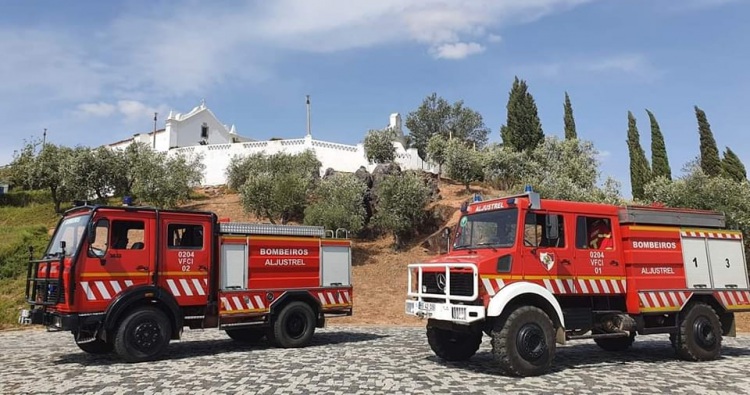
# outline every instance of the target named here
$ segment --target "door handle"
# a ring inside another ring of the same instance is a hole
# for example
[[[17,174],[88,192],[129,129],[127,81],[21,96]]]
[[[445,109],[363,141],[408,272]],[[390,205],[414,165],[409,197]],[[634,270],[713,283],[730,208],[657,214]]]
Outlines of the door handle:
[[[561,264],[566,265],[570,265],[571,263],[571,261],[567,259],[563,259],[562,261],[561,259]]]
[[[141,271],[148,271],[148,267],[147,267],[143,265],[140,265],[136,267],[136,270]]]
[[[208,268],[206,266],[202,265],[200,265],[198,269],[200,271],[208,271]]]
[[[610,265],[615,266],[619,266],[619,262],[615,260],[612,260],[610,263]]]

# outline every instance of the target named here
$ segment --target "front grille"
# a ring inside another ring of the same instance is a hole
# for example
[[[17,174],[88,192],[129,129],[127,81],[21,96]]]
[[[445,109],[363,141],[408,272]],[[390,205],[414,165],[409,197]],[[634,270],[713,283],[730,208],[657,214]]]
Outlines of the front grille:
[[[450,296],[472,296],[474,291],[473,274],[471,273],[458,273],[452,272],[450,278],[450,288],[451,292]],[[445,272],[424,272],[422,282],[423,287],[426,287],[426,293],[435,294],[445,294],[445,290],[443,285],[443,281],[445,276]]]

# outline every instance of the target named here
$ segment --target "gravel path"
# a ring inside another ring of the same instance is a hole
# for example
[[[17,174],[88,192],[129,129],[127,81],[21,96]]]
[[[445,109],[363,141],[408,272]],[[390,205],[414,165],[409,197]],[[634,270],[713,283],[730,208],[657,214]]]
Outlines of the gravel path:
[[[690,363],[677,360],[666,336],[649,336],[638,339],[631,350],[621,353],[609,353],[599,349],[590,341],[580,341],[558,348],[553,371],[548,375],[532,378],[510,378],[497,374],[490,351],[489,338],[485,337],[480,351],[467,363],[445,363],[436,358],[427,344],[423,328],[333,327],[317,331],[312,345],[302,349],[273,349],[265,345],[247,346],[229,340],[221,330],[186,331],[183,340],[171,343],[166,356],[160,361],[137,364],[122,363],[115,355],[96,356],[85,354],[76,347],[70,334],[33,330],[0,332],[0,393],[77,393],[118,394],[122,393],[165,394],[185,393],[196,394],[240,393],[285,394],[374,394],[559,393],[591,394],[696,393],[750,393],[750,334],[725,339],[723,356],[720,360],[702,363]]]

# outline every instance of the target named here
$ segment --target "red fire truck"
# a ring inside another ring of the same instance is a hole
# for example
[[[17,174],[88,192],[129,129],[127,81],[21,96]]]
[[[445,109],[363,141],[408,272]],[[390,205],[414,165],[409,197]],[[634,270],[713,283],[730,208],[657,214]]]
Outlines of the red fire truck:
[[[253,342],[266,338],[272,345],[280,347],[302,347],[309,343],[316,327],[323,327],[327,317],[352,315],[351,243],[346,236],[340,237],[322,227],[221,222],[214,213],[125,206],[84,206],[71,208],[61,219],[42,259],[29,261],[26,292],[31,309],[22,311],[19,321],[25,324],[41,324],[50,329],[71,331],[78,346],[84,351],[95,354],[114,351],[126,361],[135,362],[155,359],[165,351],[171,339],[179,339],[184,328],[220,328],[237,341]]]
[[[542,199],[528,188],[525,194],[473,202],[462,207],[462,215],[455,231],[445,230],[445,237],[453,236],[448,252],[429,262],[409,265],[406,314],[427,318],[427,340],[435,354],[446,361],[466,360],[475,354],[485,333],[491,338],[492,351],[502,370],[509,375],[530,376],[544,374],[551,366],[557,345],[575,339],[593,339],[603,350],[618,351],[630,348],[636,335],[668,334],[677,355],[682,359],[696,361],[711,360],[720,356],[722,336],[735,336],[734,312],[750,311],[750,293],[742,236],[739,231],[725,229],[725,216],[716,212],[667,208],[654,206],[621,206]]]

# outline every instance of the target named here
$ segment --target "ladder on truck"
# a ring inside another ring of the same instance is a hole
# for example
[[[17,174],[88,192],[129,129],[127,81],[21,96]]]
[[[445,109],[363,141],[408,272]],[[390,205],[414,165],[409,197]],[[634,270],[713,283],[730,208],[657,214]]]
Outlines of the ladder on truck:
[[[681,209],[668,208],[652,206],[626,206],[619,209],[619,220],[621,224],[636,225],[666,225],[686,227],[719,228],[725,228],[725,216],[721,213],[713,211],[703,210]]]

